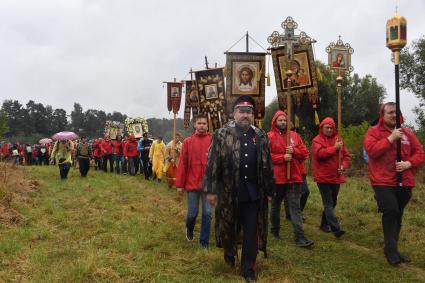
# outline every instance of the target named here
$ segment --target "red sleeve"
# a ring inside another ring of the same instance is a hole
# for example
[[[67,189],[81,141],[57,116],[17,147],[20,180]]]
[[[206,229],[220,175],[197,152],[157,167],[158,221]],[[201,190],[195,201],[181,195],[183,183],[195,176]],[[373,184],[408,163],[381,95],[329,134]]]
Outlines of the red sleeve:
[[[284,162],[284,154],[280,153],[271,153],[271,157],[273,165],[274,164],[283,164]]]
[[[317,141],[314,141],[313,139],[312,151],[317,157],[317,158],[322,160],[331,158],[332,156],[336,155],[337,151],[334,146],[331,146],[327,147]]]
[[[297,135],[298,142],[296,147],[294,147],[293,157],[298,160],[301,161],[303,161],[307,159],[309,155],[309,152],[299,135]]]
[[[388,139],[386,137],[381,139],[378,138],[373,135],[373,131],[375,131],[374,127],[368,129],[368,131],[365,136],[364,141],[364,147],[369,157],[372,158],[376,159],[383,155],[384,154],[389,150],[391,149],[391,145],[392,145]]]
[[[411,142],[411,154],[409,159],[408,160],[412,165],[412,167],[416,167],[415,168],[420,166],[424,163],[425,159],[425,155],[422,144],[421,144],[417,138],[413,133],[409,131],[408,133],[410,142]]]
[[[177,167],[176,180],[176,187],[179,188],[185,188],[185,183],[187,170],[188,162],[188,143],[186,139],[183,143],[179,159],[179,162]]]

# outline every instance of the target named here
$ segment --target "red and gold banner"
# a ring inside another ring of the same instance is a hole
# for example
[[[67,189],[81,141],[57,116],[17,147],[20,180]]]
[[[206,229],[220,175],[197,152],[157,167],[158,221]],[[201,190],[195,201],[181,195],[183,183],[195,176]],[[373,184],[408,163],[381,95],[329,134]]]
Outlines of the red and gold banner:
[[[172,112],[175,114],[177,114],[180,108],[181,99],[182,95],[182,83],[176,82],[167,82],[167,101],[168,111]]]

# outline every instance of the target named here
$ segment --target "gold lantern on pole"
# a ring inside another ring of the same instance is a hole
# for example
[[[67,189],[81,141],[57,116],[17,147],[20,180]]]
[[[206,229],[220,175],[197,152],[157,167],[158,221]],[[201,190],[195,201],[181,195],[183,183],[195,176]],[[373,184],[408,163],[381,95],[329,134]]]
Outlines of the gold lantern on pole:
[[[400,50],[406,45],[407,41],[407,22],[405,18],[397,13],[387,21],[386,28],[386,44],[389,49],[393,52],[394,63],[395,67],[395,89],[396,111],[396,128],[401,128],[400,113],[400,106],[399,83],[399,74],[400,54]],[[397,154],[396,161],[399,162],[401,161],[401,140],[397,140]],[[398,171],[397,176],[397,186],[402,188],[402,173]]]

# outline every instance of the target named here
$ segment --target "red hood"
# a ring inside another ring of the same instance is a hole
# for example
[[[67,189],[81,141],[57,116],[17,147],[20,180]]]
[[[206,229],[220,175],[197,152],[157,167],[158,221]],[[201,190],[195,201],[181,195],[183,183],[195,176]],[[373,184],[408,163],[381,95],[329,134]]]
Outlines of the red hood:
[[[323,138],[332,138],[336,136],[337,135],[337,131],[336,126],[334,120],[330,117],[325,117],[320,124],[320,128],[319,133]],[[333,126],[334,127],[334,131],[332,136],[330,137],[325,136],[323,133],[323,127],[325,124],[329,124]]]
[[[283,116],[282,115],[287,119],[287,117],[286,113],[280,110],[279,110],[274,114],[271,124],[271,131],[278,132],[280,132],[280,130],[275,126],[275,122],[279,116]]]
[[[379,113],[379,120],[378,124],[379,126],[383,126],[383,121],[384,109],[387,104],[385,104],[385,103],[381,105]],[[404,122],[404,120],[402,112],[400,110],[400,124],[402,125]]]

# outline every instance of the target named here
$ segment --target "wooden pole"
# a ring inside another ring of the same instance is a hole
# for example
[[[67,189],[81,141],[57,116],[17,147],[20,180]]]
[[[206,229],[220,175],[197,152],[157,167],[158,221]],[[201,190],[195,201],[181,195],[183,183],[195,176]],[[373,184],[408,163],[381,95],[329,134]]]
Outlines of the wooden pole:
[[[341,139],[342,121],[342,84],[343,78],[340,74],[340,71],[338,71],[338,75],[336,79],[337,85],[337,90],[338,102],[337,106],[338,110],[337,125],[337,136],[338,140],[343,140]],[[342,160],[341,161],[342,153],[342,149],[338,150],[338,169],[340,169]]]
[[[291,61],[289,61],[289,68],[286,72],[287,80],[287,125],[286,135],[287,139],[286,141],[287,146],[290,146],[291,142],[291,131],[292,111],[292,102],[291,91],[292,79],[291,81],[292,74],[291,65]],[[291,178],[291,161],[287,161],[287,180],[289,181]]]

